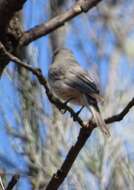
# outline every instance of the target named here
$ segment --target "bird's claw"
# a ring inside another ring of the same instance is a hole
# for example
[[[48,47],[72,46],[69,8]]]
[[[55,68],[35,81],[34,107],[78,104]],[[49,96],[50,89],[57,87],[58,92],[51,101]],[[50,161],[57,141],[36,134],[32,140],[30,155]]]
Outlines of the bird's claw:
[[[71,115],[72,118],[73,116],[73,120],[76,121],[81,111],[83,110],[84,106],[83,106],[74,114],[76,115]]]
[[[83,109],[84,107],[83,105],[76,113],[77,116],[79,116],[79,115]]]
[[[65,110],[64,108],[63,114],[65,114],[67,110],[66,107],[69,102],[75,98],[72,97],[68,99],[64,102],[64,104]]]

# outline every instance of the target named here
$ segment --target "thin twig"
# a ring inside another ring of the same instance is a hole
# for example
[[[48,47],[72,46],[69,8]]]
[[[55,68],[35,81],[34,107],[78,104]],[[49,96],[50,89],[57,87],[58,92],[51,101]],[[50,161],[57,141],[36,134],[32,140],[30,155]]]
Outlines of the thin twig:
[[[15,174],[11,179],[8,184],[5,190],[12,190],[17,183],[20,177],[19,174]]]
[[[38,68],[34,68],[29,65],[25,63],[15,56],[7,51],[3,44],[0,41],[0,51],[2,51],[7,57],[8,58],[12,61],[19,65],[20,66],[28,70],[34,74],[36,76],[40,83],[45,89],[47,95],[51,103],[52,103],[60,110],[64,110],[69,112],[74,121],[77,121],[82,127],[86,127],[85,126],[83,122],[80,117],[79,117],[77,113],[73,112],[75,111],[65,103],[62,102],[57,98],[53,95],[49,89],[47,82],[47,81],[43,75],[40,69]]]
[[[134,105],[134,99],[133,97],[131,101],[129,101],[129,103],[125,106],[127,107],[123,108],[123,110],[118,114],[112,116],[106,119],[105,120],[105,121],[107,124],[120,121],[123,120],[123,119]]]

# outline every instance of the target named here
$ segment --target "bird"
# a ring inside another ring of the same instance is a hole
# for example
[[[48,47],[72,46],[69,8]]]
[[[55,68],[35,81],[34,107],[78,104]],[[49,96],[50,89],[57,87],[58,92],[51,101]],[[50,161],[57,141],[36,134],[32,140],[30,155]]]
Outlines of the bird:
[[[68,102],[70,100],[71,103],[76,105],[81,106],[81,111],[85,106],[90,111],[92,115],[97,126],[100,127],[101,131],[106,135],[110,136],[110,132],[107,127],[101,114],[98,104],[103,98],[101,94],[100,96],[100,91],[98,85],[95,80],[95,78],[91,76],[91,74],[82,68],[76,59],[71,49],[65,48],[60,48],[55,51],[53,57],[52,63],[49,68],[48,73],[48,83],[53,94],[64,101]]]

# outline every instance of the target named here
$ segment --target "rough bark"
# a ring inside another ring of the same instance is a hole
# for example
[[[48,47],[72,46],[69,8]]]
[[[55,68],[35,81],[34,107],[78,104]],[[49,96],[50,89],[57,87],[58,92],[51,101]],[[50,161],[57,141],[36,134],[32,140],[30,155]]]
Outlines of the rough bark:
[[[0,18],[3,18],[1,19],[0,20],[0,40],[10,52],[16,54],[16,50],[19,40],[20,36],[22,35],[22,31],[21,27],[19,14],[21,14],[17,12],[21,10],[23,6],[26,1],[27,0],[19,0],[21,1],[15,0],[1,0],[0,3]],[[0,54],[0,78],[1,76],[3,71],[7,64],[8,64],[9,60],[4,56]]]

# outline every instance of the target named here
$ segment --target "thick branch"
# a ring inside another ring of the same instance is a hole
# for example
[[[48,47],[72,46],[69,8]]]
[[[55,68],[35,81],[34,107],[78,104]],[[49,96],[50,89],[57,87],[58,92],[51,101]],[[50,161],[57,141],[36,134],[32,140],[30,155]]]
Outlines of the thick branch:
[[[21,9],[23,5],[26,1],[27,0],[0,0],[0,41],[2,41],[2,42],[10,52],[14,53],[16,52],[16,48],[18,45],[18,41],[20,37],[21,31],[21,27],[20,20],[18,16],[20,14],[16,11],[22,10]],[[9,61],[8,59],[3,56],[0,55],[0,78],[2,74],[4,69],[8,63]]]
[[[0,39],[2,39],[3,35],[7,32],[5,32],[11,19],[14,15],[15,12],[20,10],[25,2],[27,1],[25,0],[1,0],[0,3],[0,19],[1,17],[0,22]]]
[[[16,44],[12,44],[14,41],[14,39],[12,43],[10,41],[11,39],[9,40],[6,31],[7,27],[15,12],[21,9],[26,0],[1,0],[0,3],[0,18],[4,18],[0,20],[0,39],[8,49],[11,49],[14,54],[16,50],[16,45],[22,46],[27,45],[31,42],[41,37],[42,36],[46,35],[61,26],[67,21],[78,15],[83,12],[86,12],[98,4],[98,3],[103,0],[80,0],[69,10],[63,14],[60,15],[52,19],[46,23],[41,24],[23,33],[23,35],[21,32],[21,38],[19,34],[19,36],[17,36],[17,42],[15,38],[15,43]],[[8,62],[9,61],[2,57],[2,60],[0,64],[0,78],[2,74],[4,69],[8,63]],[[12,47],[8,47],[9,45],[10,43]],[[19,41],[18,39],[19,37]]]
[[[103,0],[79,0],[73,7],[64,13],[60,15],[55,17],[49,21],[36,26],[33,28],[25,32],[24,33],[21,38],[20,41],[20,46],[27,45],[31,42],[53,31],[59,27],[65,24],[65,22],[66,22],[78,15],[82,13],[82,12],[86,12],[90,10],[91,8],[95,7],[98,3],[102,1]]]

